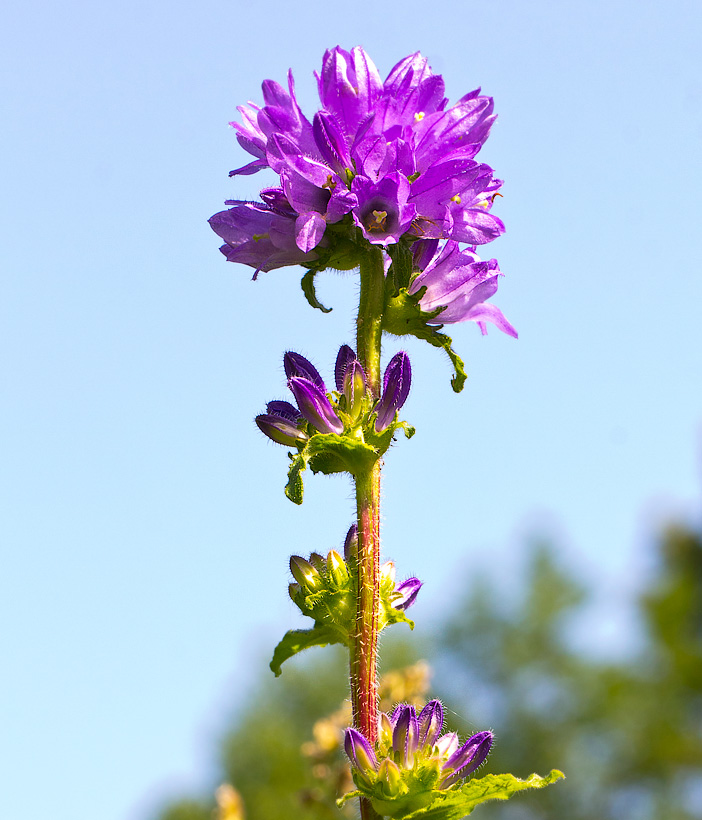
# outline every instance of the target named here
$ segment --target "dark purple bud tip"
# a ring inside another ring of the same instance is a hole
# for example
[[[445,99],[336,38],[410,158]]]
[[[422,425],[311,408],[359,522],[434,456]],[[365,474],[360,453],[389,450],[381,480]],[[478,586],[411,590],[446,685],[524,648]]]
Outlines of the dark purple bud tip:
[[[343,344],[338,353],[335,366],[335,377],[336,389],[340,394],[343,390],[345,373],[350,363],[357,360],[356,352],[348,345]]]
[[[401,760],[405,766],[409,766],[413,761],[417,749],[419,732],[417,717],[414,707],[410,705],[405,705],[400,708],[394,727],[393,736],[393,750],[401,755]]]
[[[287,378],[298,377],[310,380],[325,393],[326,389],[323,379],[315,367],[304,357],[292,351],[289,351],[284,354],[284,369]]]
[[[395,592],[401,594],[401,597],[393,601],[393,608],[400,610],[405,610],[413,605],[422,586],[422,582],[413,576],[397,586]]]
[[[383,394],[377,407],[377,417],[375,425],[376,432],[380,433],[392,423],[397,412],[404,404],[409,393],[411,382],[411,368],[409,358],[405,352],[401,351],[392,358],[384,373]]]
[[[484,731],[473,736],[448,759],[442,768],[443,772],[449,775],[441,784],[440,788],[447,788],[472,773],[484,762],[488,755],[492,745],[494,737],[490,731]]]
[[[425,705],[418,718],[419,730],[419,747],[427,746],[433,747],[437,740],[443,728],[444,716],[442,704],[437,700],[432,700]]]
[[[374,752],[366,738],[359,732],[352,728],[345,729],[345,738],[344,745],[345,751],[352,765],[362,773],[367,774],[377,771],[378,767],[378,762]]]
[[[308,437],[305,433],[298,429],[296,424],[277,415],[269,414],[261,414],[255,418],[255,422],[261,431],[269,438],[277,443],[287,446],[295,446],[298,442],[302,442],[306,441]]]
[[[323,390],[311,380],[301,377],[293,377],[288,380],[288,385],[293,393],[301,413],[307,421],[311,424],[321,433],[333,433],[338,435],[343,433],[344,427]]]
[[[357,553],[358,541],[358,528],[356,523],[352,524],[347,533],[344,544],[343,551],[345,560],[348,561],[351,557],[355,557]]]

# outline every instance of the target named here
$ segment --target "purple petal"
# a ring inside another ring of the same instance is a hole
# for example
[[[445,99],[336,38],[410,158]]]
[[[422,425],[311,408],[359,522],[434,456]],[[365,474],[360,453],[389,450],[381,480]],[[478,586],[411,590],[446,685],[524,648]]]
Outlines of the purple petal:
[[[323,237],[326,226],[326,222],[321,214],[313,211],[299,215],[296,221],[295,228],[297,237],[296,241],[299,248],[306,253],[315,248],[319,243]]]
[[[397,586],[395,592],[400,593],[402,597],[398,600],[397,598],[393,603],[393,608],[403,611],[412,606],[415,602],[423,582],[413,576]]]

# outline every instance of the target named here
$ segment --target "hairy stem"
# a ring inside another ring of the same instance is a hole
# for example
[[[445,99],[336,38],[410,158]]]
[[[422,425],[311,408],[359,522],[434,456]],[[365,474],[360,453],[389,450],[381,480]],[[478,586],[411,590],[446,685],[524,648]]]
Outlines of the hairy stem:
[[[379,518],[380,490],[380,462],[376,462],[371,469],[356,475],[356,491],[358,530],[358,549],[356,560],[358,594],[355,627],[351,648],[350,672],[354,726],[373,744],[377,739],[378,705],[377,656],[380,573],[380,539]],[[380,395],[380,362],[385,281],[382,252],[373,246],[363,258],[360,267],[361,288],[357,328],[357,353],[366,373],[370,390],[375,399]],[[361,799],[361,817],[365,820],[373,820],[378,817],[368,800]]]

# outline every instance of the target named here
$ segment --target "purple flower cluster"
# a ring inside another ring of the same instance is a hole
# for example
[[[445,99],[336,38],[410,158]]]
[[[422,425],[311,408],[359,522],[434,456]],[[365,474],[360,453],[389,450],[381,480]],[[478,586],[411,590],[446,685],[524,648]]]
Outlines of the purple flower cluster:
[[[365,372],[353,349],[343,344],[338,353],[335,368],[335,379],[339,402],[332,402],[323,379],[313,364],[300,354],[290,351],[285,353],[283,361],[288,386],[296,401],[297,407],[286,401],[274,400],[267,404],[266,413],[256,416],[255,421],[260,430],[273,441],[288,446],[303,444],[310,438],[305,428],[305,421],[320,433],[343,434],[346,426],[339,414],[340,411],[351,426],[357,424],[366,396],[367,388]],[[391,425],[408,396],[411,382],[411,369],[408,355],[402,350],[391,359],[385,371],[382,395],[372,408],[376,412],[375,433],[381,433]]]
[[[394,790],[398,796],[414,786],[427,788],[431,780],[421,772],[434,771],[432,788],[448,789],[475,771],[487,758],[493,742],[493,734],[488,731],[478,732],[461,745],[456,733],[441,734],[444,722],[443,707],[437,699],[427,703],[418,716],[413,705],[401,704],[390,714],[380,713],[378,742],[375,750],[361,732],[351,728],[345,730],[345,751],[362,783],[371,789],[377,785],[381,794],[391,797]],[[407,781],[404,788],[399,787],[403,779]],[[413,783],[414,775],[417,775],[418,783]]]
[[[496,261],[480,262],[474,248],[502,235],[505,225],[490,210],[502,182],[494,178],[492,168],[475,159],[495,119],[492,99],[472,90],[449,108],[442,77],[432,73],[426,59],[417,52],[398,62],[383,83],[374,64],[360,46],[348,52],[338,47],[326,51],[317,80],[321,107],[309,122],[297,103],[291,71],[287,89],[269,79],[262,84],[264,105],[239,106],[242,121],[233,123],[240,144],[255,160],[231,172],[231,176],[252,174],[269,167],[279,176],[279,185],[262,190],[260,203],[229,199],[230,209],[213,215],[209,224],[226,243],[221,249],[229,261],[241,262],[263,271],[296,264],[314,268],[322,249],[333,250],[339,224],[355,228],[359,241],[385,247],[398,243],[403,237],[414,244],[415,261],[433,262],[433,278],[449,280],[440,297],[422,299],[421,309],[445,308],[436,323],[473,319],[482,325],[488,320],[507,332],[514,332],[497,308],[480,311],[477,307],[494,292],[499,271]],[[460,254],[456,243],[468,243],[469,250]],[[438,240],[451,240],[439,249]]]

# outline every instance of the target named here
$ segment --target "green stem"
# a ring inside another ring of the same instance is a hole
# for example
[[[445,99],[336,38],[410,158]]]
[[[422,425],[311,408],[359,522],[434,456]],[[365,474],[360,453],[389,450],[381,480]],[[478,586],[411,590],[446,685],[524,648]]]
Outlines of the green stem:
[[[377,740],[378,706],[377,652],[380,585],[380,461],[368,470],[356,475],[356,490],[358,533],[358,550],[356,558],[358,592],[355,628],[350,651],[350,672],[354,725],[373,745]],[[373,246],[362,259],[360,269],[361,288],[357,326],[357,354],[366,373],[370,391],[375,399],[380,395],[380,363],[385,281],[382,251]],[[368,800],[361,799],[361,820],[374,820],[378,817]]]

